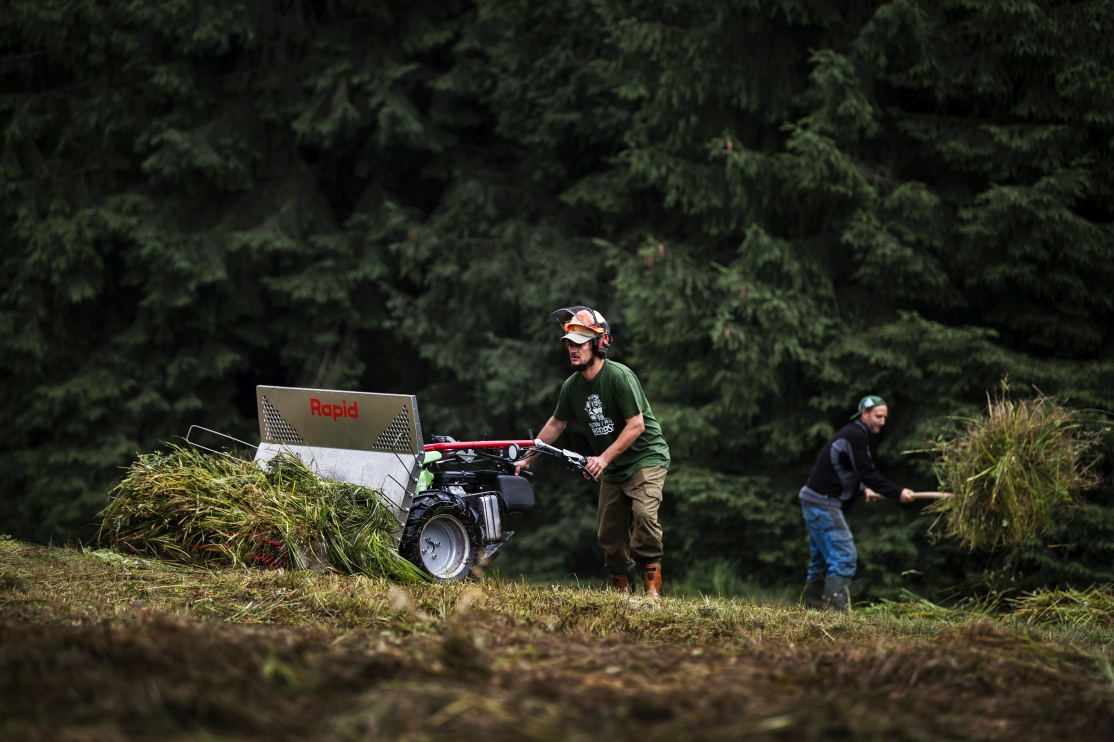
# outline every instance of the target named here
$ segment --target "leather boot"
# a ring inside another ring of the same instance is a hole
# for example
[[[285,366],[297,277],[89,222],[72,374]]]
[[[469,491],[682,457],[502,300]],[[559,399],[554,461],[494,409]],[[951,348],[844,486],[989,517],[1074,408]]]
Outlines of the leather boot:
[[[806,586],[802,596],[802,601],[806,607],[818,610],[823,610],[828,608],[828,603],[824,597],[824,591],[825,581],[821,579],[806,582]]]
[[[827,601],[831,609],[837,611],[849,611],[850,601],[849,586],[852,582],[851,578],[829,576],[825,578],[823,596]]]
[[[618,591],[628,593],[632,593],[634,589],[634,584],[633,571],[636,565],[632,560],[626,567],[616,568],[611,568],[610,573],[613,588]]]
[[[650,561],[645,564],[643,572],[643,578],[646,597],[651,598],[661,598],[663,593],[663,586],[660,561]]]

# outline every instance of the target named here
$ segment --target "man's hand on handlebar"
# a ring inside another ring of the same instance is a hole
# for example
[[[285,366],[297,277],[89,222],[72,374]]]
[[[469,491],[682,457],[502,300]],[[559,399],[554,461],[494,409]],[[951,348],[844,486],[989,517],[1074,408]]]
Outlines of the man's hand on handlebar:
[[[535,443],[534,453],[524,460],[515,463],[515,471],[517,475],[525,475],[531,461],[540,453],[545,453],[559,458],[571,469],[581,471],[590,481],[598,481],[598,472],[602,472],[607,465],[606,459],[595,457],[587,458],[578,453],[557,448],[539,439]]]
[[[600,457],[588,457],[585,464],[585,478],[588,479],[587,473],[598,479],[602,472],[607,467],[609,462]]]
[[[522,476],[522,472],[529,469],[531,463],[536,456],[531,456],[527,458],[516,462],[515,465],[515,476]]]

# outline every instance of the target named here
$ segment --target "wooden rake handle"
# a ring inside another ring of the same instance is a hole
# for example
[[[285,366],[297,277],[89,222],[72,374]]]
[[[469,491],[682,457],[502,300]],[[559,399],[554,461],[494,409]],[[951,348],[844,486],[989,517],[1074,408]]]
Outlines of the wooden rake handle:
[[[932,500],[944,498],[952,496],[952,493],[937,492],[929,491],[922,492],[915,492],[911,494],[914,499],[921,499]],[[867,502],[888,499],[880,495],[876,495],[872,496],[868,495],[865,498]]]

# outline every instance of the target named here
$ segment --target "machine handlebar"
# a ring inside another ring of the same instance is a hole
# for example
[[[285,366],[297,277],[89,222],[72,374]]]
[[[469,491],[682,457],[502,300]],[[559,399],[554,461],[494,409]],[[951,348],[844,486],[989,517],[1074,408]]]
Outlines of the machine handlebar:
[[[587,469],[587,457],[576,452],[551,446],[540,439],[531,440],[459,441],[424,444],[425,451],[442,451],[449,455],[454,452],[476,451],[485,457],[506,460],[506,457],[490,453],[484,449],[507,449],[513,445],[521,452],[509,461],[518,461],[534,452],[543,453],[557,457],[571,470],[581,472],[593,482],[599,482],[598,478],[592,475]],[[522,474],[531,475],[533,474],[523,470]]]
[[[587,457],[573,451],[558,448],[545,443],[540,439],[536,439],[533,443],[533,448],[538,451],[552,455],[560,459],[572,470],[581,472],[593,482],[599,482],[598,478],[591,474],[586,468],[587,462]]]

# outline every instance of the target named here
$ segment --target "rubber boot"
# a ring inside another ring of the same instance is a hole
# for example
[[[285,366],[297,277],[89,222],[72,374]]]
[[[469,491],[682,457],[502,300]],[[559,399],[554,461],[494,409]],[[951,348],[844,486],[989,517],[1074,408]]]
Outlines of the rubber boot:
[[[626,567],[616,568],[611,568],[610,573],[613,588],[618,591],[628,593],[632,593],[634,589],[634,582],[633,571],[636,566],[632,560]]]
[[[645,594],[647,598],[661,599],[663,592],[663,585],[660,561],[648,561],[645,565],[643,572],[643,577]]]
[[[836,611],[848,611],[850,604],[849,586],[852,582],[851,578],[827,576],[824,582],[823,596],[827,601],[830,608]]]
[[[806,582],[806,586],[802,596],[802,601],[806,607],[818,610],[823,610],[829,608],[828,603],[824,597],[824,592],[825,580],[819,579]]]

